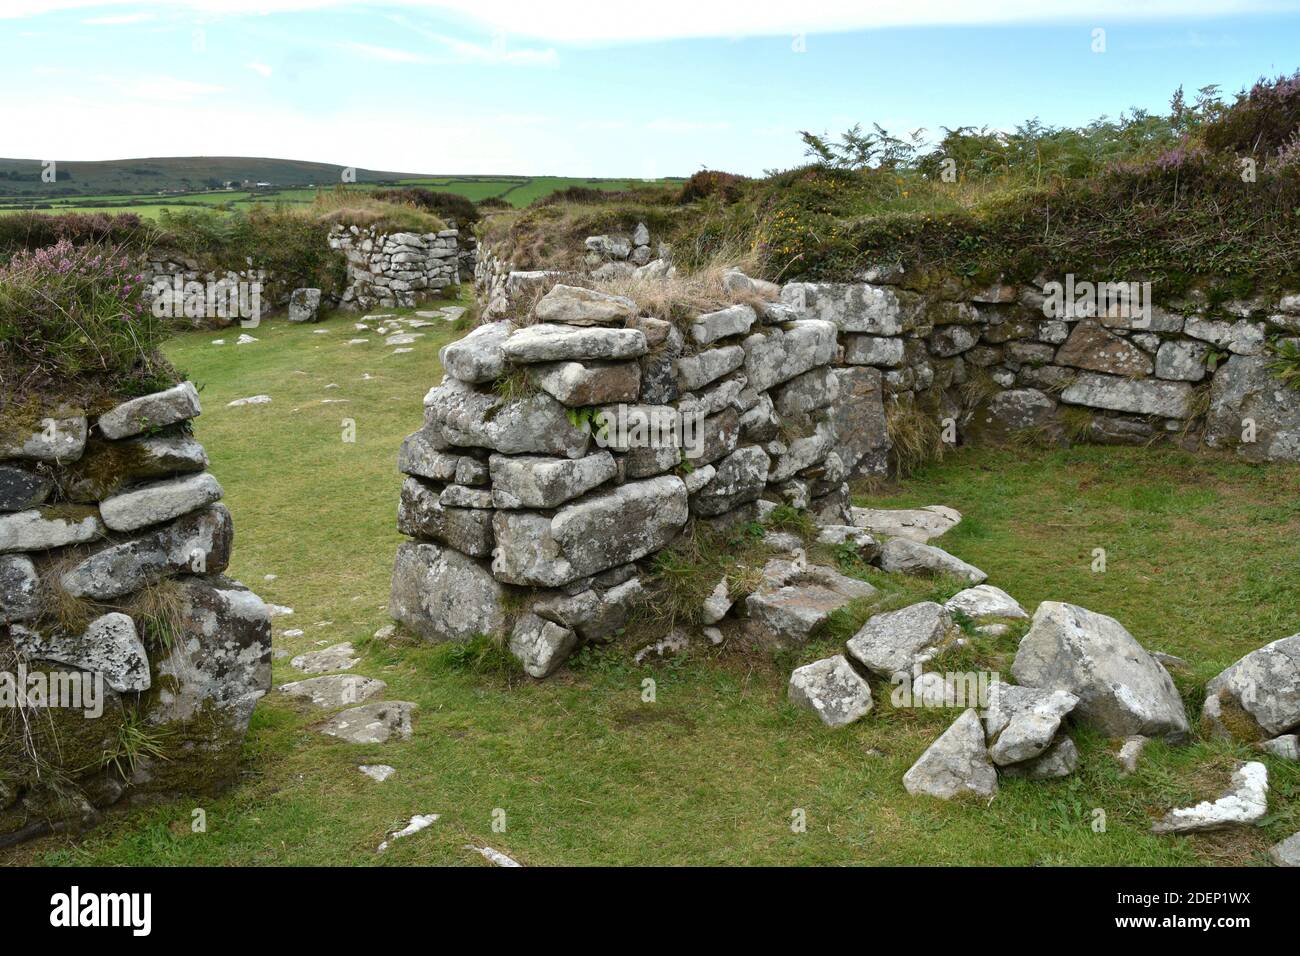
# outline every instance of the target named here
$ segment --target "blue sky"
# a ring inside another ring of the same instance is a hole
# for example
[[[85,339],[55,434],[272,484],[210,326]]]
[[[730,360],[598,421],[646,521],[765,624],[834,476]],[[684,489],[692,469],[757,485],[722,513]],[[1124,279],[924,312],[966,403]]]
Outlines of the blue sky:
[[[179,155],[256,155],[318,160],[371,168],[428,173],[503,173],[646,177],[688,174],[705,166],[752,174],[800,162],[799,129],[836,132],[856,122],[879,122],[893,132],[965,124],[1010,127],[1034,115],[1051,124],[1076,124],[1134,106],[1162,109],[1179,83],[1190,91],[1213,82],[1232,92],[1259,76],[1300,69],[1300,0],[1098,0],[1092,3],[934,0],[803,0],[802,4],[699,0],[532,2],[517,0],[403,0],[379,5],[326,0],[0,0],[0,156],[67,160]],[[1094,52],[1097,29],[1104,30],[1104,52]]]

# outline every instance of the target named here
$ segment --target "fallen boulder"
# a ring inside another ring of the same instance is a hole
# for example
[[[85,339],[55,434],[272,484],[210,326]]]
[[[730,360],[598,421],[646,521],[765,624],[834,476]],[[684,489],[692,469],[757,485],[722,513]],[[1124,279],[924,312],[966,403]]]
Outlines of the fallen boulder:
[[[903,783],[909,794],[928,795],[947,800],[968,794],[989,800],[997,794],[997,773],[987,751],[983,726],[975,710],[968,709],[928,748],[904,776]]]
[[[1064,690],[1080,698],[1074,714],[1112,737],[1139,735],[1164,738],[1176,744],[1187,740],[1191,731],[1182,700],[1167,670],[1114,619],[1071,604],[1044,601],[1035,612],[1030,629],[1021,642],[1011,671],[1021,685],[1051,690]]]

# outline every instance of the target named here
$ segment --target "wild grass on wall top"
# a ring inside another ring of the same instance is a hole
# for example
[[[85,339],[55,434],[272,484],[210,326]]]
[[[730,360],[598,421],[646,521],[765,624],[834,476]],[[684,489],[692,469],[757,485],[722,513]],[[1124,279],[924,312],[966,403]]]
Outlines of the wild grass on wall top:
[[[143,303],[142,260],[119,246],[76,245],[65,239],[41,250],[18,252],[0,271],[0,407],[11,420],[16,414],[12,409],[33,406],[43,408],[58,402],[90,407],[168,387],[178,379],[175,372],[156,350],[168,333],[164,325]]]

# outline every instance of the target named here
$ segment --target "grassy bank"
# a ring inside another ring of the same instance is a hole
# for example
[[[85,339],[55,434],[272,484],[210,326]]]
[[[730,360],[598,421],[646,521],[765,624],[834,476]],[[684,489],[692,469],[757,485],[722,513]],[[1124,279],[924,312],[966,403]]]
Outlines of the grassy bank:
[[[990,807],[908,797],[900,777],[954,714],[890,708],[887,686],[876,685],[877,712],[837,733],[784,701],[789,669],[835,650],[832,638],[775,660],[730,646],[640,668],[626,646],[585,653],[549,681],[533,682],[453,648],[369,638],[388,619],[385,608],[394,551],[398,443],[421,423],[420,398],[441,376],[436,349],[456,333],[427,328],[413,353],[397,355],[379,339],[349,347],[355,317],[336,316],[314,328],[272,320],[252,332],[260,341],[236,347],[231,332],[182,334],[166,347],[167,356],[203,388],[204,413],[195,423],[235,518],[236,544],[230,574],[295,614],[274,619],[276,647],[295,654],[347,639],[363,650],[356,672],[387,681],[386,699],[418,702],[413,740],[374,747],[337,743],[315,731],[321,715],[274,692],[259,704],[246,747],[246,775],[240,787],[205,805],[209,830],[192,834],[189,803],[111,811],[105,824],[82,839],[52,838],[20,848],[10,860],[54,864],[485,864],[463,845],[490,844],[526,864],[1251,864],[1267,846],[1300,827],[1300,770],[1269,757],[1272,813],[1263,827],[1198,838],[1153,837],[1149,821],[1170,806],[1218,795],[1243,747],[1206,743],[1178,749],[1152,745],[1137,775],[1121,779],[1104,740],[1080,731],[1082,770],[1070,779],[1046,783],[1006,780]],[[945,503],[962,511],[966,519],[939,543],[984,569],[1029,609],[1043,599],[1065,599],[1117,617],[1148,647],[1186,657],[1192,670],[1176,677],[1195,717],[1204,681],[1247,650],[1300,629],[1300,468],[1247,466],[1155,450],[1089,448],[1069,451],[963,451],[860,503],[893,506]],[[952,587],[861,571],[895,603],[948,593]],[[947,663],[1008,668],[1019,631]],[[442,818],[379,857],[373,851],[388,830],[430,811]],[[356,770],[359,763],[391,763],[397,775],[379,785]],[[264,393],[270,405],[226,408],[230,400]],[[300,678],[283,657],[275,662],[276,684]],[[657,702],[642,703],[642,680],[657,681]],[[791,832],[791,813],[806,810],[807,833]],[[1092,572],[1094,548],[1107,551],[1106,573]],[[344,418],[356,422],[356,443],[343,442]],[[1092,829],[1098,807],[1107,814],[1104,834]],[[850,614],[835,624],[841,635],[858,623]],[[505,832],[491,828],[497,810],[505,810]]]

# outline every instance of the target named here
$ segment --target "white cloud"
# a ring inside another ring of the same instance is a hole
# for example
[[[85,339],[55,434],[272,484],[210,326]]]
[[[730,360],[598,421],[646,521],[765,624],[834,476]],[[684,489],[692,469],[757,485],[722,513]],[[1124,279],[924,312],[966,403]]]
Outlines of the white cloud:
[[[562,45],[632,42],[674,38],[809,34],[906,26],[1078,21],[1099,25],[1131,19],[1171,19],[1239,16],[1246,13],[1300,12],[1300,0],[1055,0],[1051,4],[1036,0],[932,0],[809,0],[795,5],[781,0],[657,0],[652,15],[630,16],[626,5],[600,0],[567,0],[549,3],[524,0],[387,0],[386,6],[411,10],[446,11],[510,34],[539,38]],[[123,7],[181,9],[204,14],[252,15],[355,7],[352,0],[67,0],[8,0],[0,6],[0,18],[17,18],[64,10],[110,9]]]
[[[131,14],[106,16],[84,19],[82,23],[88,25],[125,25],[151,21],[155,19],[153,14],[141,12]]]
[[[269,65],[257,62],[251,62],[244,64],[246,68],[264,77],[270,77],[273,73],[273,68]]]
[[[427,63],[431,62],[429,58],[423,55],[403,50],[356,42],[350,42],[343,44],[345,48],[369,58],[396,63]]]

